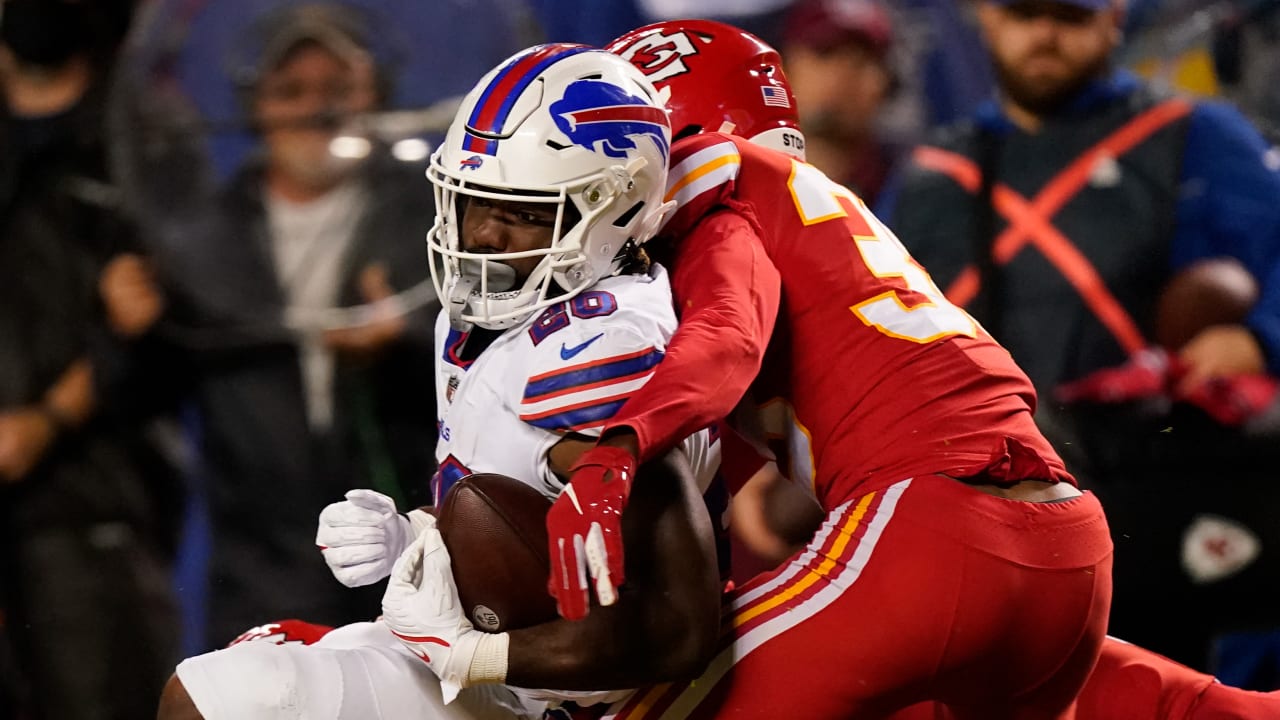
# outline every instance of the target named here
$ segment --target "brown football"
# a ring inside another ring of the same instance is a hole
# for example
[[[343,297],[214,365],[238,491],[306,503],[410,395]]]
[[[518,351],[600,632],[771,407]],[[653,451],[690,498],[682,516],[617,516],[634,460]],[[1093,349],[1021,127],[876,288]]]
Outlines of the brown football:
[[[1157,302],[1154,328],[1157,342],[1166,349],[1178,350],[1202,330],[1213,325],[1240,323],[1258,300],[1259,292],[1257,281],[1243,264],[1232,257],[1206,259],[1195,262],[1172,277],[1165,286]]]
[[[464,609],[476,628],[488,632],[499,632],[531,626],[554,619],[557,615],[554,599],[546,592],[549,569],[545,520],[551,502],[530,486],[512,478],[496,474],[472,474],[458,481],[448,492],[437,514],[438,526],[450,555],[453,573]]]

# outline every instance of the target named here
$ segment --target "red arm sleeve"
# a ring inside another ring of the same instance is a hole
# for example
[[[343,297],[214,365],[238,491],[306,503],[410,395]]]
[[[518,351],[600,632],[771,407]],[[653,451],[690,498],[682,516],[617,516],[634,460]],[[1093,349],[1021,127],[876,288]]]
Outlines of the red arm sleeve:
[[[681,322],[652,378],[633,395],[603,430],[627,426],[637,434],[642,463],[675,445],[681,439],[729,415],[757,375],[775,322],[780,301],[781,283],[779,274],[769,259],[758,233],[740,213],[723,209],[705,218],[679,241],[672,276],[673,289]]]

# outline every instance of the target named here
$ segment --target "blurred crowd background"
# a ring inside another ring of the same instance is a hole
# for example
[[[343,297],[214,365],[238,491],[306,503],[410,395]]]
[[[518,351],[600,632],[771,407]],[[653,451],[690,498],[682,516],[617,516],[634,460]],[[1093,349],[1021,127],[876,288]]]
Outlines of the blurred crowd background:
[[[902,169],[918,147],[963,127],[996,94],[997,79],[976,22],[983,0],[5,0],[0,4],[0,720],[153,718],[158,690],[180,658],[223,645],[255,624],[292,617],[335,625],[376,615],[381,586],[359,592],[340,587],[313,546],[317,513],[351,487],[372,487],[396,498],[403,510],[427,502],[436,439],[431,319],[436,309],[422,240],[434,216],[423,170],[459,99],[490,68],[512,52],[541,40],[602,44],[636,26],[662,18],[709,16],[749,29],[781,50],[802,117],[810,162],[875,205],[911,215],[912,202],[897,194]],[[1093,406],[1086,428],[1138,452],[1120,429],[1157,428],[1182,454],[1152,449],[1159,463],[1063,429],[1054,386],[1108,367],[1077,367],[1054,376],[1033,376],[1042,394],[1042,416],[1059,449],[1106,502],[1117,540],[1115,633],[1250,689],[1280,689],[1280,435],[1260,421],[1277,413],[1273,393],[1236,414],[1136,403]],[[1270,144],[1280,131],[1280,0],[1130,0],[1113,66],[1132,71],[1152,93],[1226,101]],[[1255,269],[1280,257],[1278,227],[1247,228],[1260,245]],[[1014,349],[1036,334],[987,324]],[[1173,208],[1125,222],[1175,223]],[[1153,305],[1160,283],[1137,289],[1139,305]]]

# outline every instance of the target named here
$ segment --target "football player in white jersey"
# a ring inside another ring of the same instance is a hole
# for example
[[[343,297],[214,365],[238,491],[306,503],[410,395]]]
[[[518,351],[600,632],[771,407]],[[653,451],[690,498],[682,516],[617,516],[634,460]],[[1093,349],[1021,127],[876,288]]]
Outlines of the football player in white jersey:
[[[676,325],[665,271],[648,265],[639,247],[661,224],[670,132],[659,95],[641,73],[615,55],[574,45],[545,45],[517,54],[487,75],[468,96],[428,172],[437,189],[437,221],[429,236],[433,276],[445,307],[439,322],[440,470],[435,481],[439,495],[468,471],[498,472],[528,481],[552,498],[599,426],[650,375]],[[426,580],[419,571],[425,550],[440,539],[425,509],[400,516],[386,497],[364,489],[329,507],[321,516],[318,543],[339,580],[354,586],[379,581],[414,537],[421,537],[393,577],[381,620],[338,628],[312,645],[248,642],[181,662],[162,699],[159,718],[508,718],[540,715],[543,693],[515,694],[499,683],[466,690],[451,703],[461,684],[502,682],[508,663],[508,634],[451,636],[446,664],[432,663],[440,632],[413,627]],[[632,498],[624,528],[634,558],[621,598],[561,639],[614,647],[617,661],[583,669],[599,688],[627,687],[628,677],[683,676],[708,658],[718,629],[719,585],[710,523],[698,483],[714,474],[716,451],[704,430],[662,461],[640,469],[655,474]],[[537,647],[543,658],[556,657],[557,647],[536,643],[536,627],[513,648],[512,667],[520,667],[519,648]],[[686,612],[648,613],[653,598],[694,597],[672,605]],[[674,567],[645,567],[646,552],[652,557],[682,556]],[[603,538],[576,538],[580,550]],[[626,637],[612,631],[619,626],[635,629]]]

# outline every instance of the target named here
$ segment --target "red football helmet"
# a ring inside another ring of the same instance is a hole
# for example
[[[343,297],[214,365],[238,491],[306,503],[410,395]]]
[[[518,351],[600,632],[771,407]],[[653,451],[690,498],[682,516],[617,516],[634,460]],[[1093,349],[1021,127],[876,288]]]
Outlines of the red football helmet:
[[[699,19],[661,21],[633,30],[611,42],[605,49],[618,54],[640,68],[657,88],[670,94],[667,102],[674,139],[703,131],[718,131],[739,135],[761,145],[804,159],[804,138],[799,129],[795,99],[782,68],[779,53],[755,35],[727,24]]]

